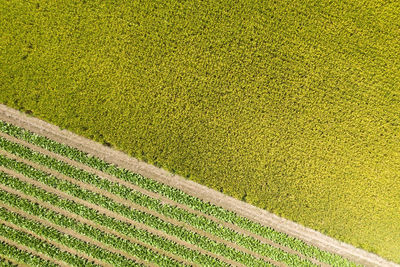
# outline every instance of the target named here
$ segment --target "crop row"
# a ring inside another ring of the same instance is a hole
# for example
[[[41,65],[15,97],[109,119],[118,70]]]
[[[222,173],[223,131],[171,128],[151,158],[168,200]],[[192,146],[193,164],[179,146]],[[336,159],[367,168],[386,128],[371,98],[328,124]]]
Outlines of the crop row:
[[[82,216],[85,215],[86,218],[95,221],[106,221],[107,226],[126,226],[121,228],[123,234],[133,226],[123,223],[113,220],[109,217],[100,215],[98,212],[69,200],[59,198],[57,195],[49,193],[44,190],[38,188],[13,177],[4,173],[0,176],[2,183],[13,188],[21,191],[26,194],[31,195],[72,212],[77,213]],[[32,175],[26,175],[39,181],[43,181],[45,184],[49,184],[53,183],[56,187],[63,189],[73,195],[78,196],[74,191],[78,190],[83,199],[88,199],[88,201],[94,204],[97,204],[106,208],[108,204],[101,198],[90,198],[90,192],[79,188],[74,185],[68,188],[68,183],[65,181],[59,181],[55,180],[51,181],[53,177],[41,173],[43,176],[36,177]],[[124,205],[113,205],[110,203],[109,209],[118,213],[121,210],[133,220],[138,216],[136,220],[146,223],[143,213],[134,210],[121,208]],[[239,253],[227,247],[223,244],[214,245],[215,241],[210,241],[209,244],[210,250],[228,255],[232,258],[238,255]],[[160,225],[155,224],[154,228],[161,230],[165,229],[167,225],[168,232],[171,232],[175,229],[182,229],[179,227],[171,226],[160,220]],[[199,235],[187,231],[177,233],[181,235],[187,234],[183,237],[195,243],[196,239]],[[258,260],[253,264],[265,265],[265,262],[261,262]],[[1,165],[5,166],[3,163],[4,157],[0,156]],[[26,165],[28,171],[37,172],[37,170],[31,169]],[[8,160],[17,164],[23,164],[12,160]]]
[[[141,259],[154,262],[158,264],[171,265],[179,266],[179,264],[165,256],[154,252],[145,247],[128,241],[111,234],[103,232],[89,225],[81,223],[74,219],[68,218],[60,214],[54,212],[42,207],[35,205],[28,201],[21,201],[14,195],[12,195],[0,190],[0,194],[7,195],[8,199],[6,203],[33,215],[40,217],[63,227],[72,229],[81,234],[113,247],[117,249],[122,250]],[[6,199],[3,195],[1,198]]]
[[[3,257],[0,250],[0,267],[15,267],[19,265],[13,262],[7,258],[5,258],[3,254]]]
[[[196,197],[189,195],[182,191],[151,179],[146,178],[140,175],[106,162],[94,156],[89,155],[75,148],[57,142],[46,137],[35,134],[20,127],[4,122],[0,123],[0,130],[10,135],[41,147],[53,152],[67,157],[71,159],[109,174],[153,192],[161,194],[166,197],[177,202],[188,206],[194,209],[216,217],[224,221],[230,222],[242,228],[295,250],[306,256],[312,257],[318,260],[332,265],[347,266],[356,266],[353,263],[337,255],[321,250],[316,247],[309,245],[298,239],[252,221],[233,212],[203,201]]]
[[[18,249],[18,248],[3,241],[0,241],[0,255],[3,255],[20,263],[24,263],[30,265],[30,266],[41,267],[54,267],[58,265],[43,259],[31,253],[24,250]]]
[[[81,234],[113,247],[117,249],[122,250],[141,259],[154,262],[158,264],[179,266],[178,262],[176,262],[163,255],[154,252],[140,245],[132,243],[124,239],[122,239],[117,236],[104,232],[89,225],[81,223],[73,218],[69,218],[48,209],[19,198],[13,195],[0,190],[0,194],[5,195],[0,198],[3,199],[8,197],[7,204],[20,209],[30,214],[47,220],[60,226],[71,229]]]
[[[142,241],[151,245],[170,252],[174,254],[203,265],[226,266],[226,265],[216,259],[198,252],[198,251],[189,249],[172,241],[163,238],[143,230],[135,228],[134,226],[122,221],[107,216],[85,206],[76,203],[70,200],[60,198],[56,195],[47,192],[28,183],[23,182],[18,179],[3,172],[0,172],[0,183],[4,184],[14,189],[21,191],[27,195],[32,196],[75,214],[79,215],[100,225],[107,227],[120,233]],[[30,201],[26,200],[5,191],[4,195],[0,196],[2,201],[14,206],[25,208],[28,213],[30,210]],[[41,206],[35,205],[34,208],[38,209]],[[48,215],[45,212],[42,216]]]
[[[281,261],[294,266],[308,266],[313,264],[309,261],[300,259],[297,255],[290,254],[283,251],[268,244],[263,243],[253,237],[245,236],[226,227],[219,225],[213,221],[208,219],[203,216],[197,216],[183,209],[167,204],[163,204],[158,200],[131,189],[125,186],[100,177],[96,175],[74,167],[63,162],[37,152],[18,144],[16,144],[0,137],[0,147],[14,154],[41,164],[82,182],[88,183],[145,207],[152,209],[163,215],[185,222],[193,226],[217,236],[240,245],[260,254],[271,258],[278,261]]]
[[[188,230],[181,226],[174,225],[155,216],[129,207],[121,203],[118,203],[107,197],[92,191],[80,187],[66,180],[59,179],[42,171],[34,169],[33,167],[26,164],[0,155],[0,165],[18,172],[30,178],[34,179],[66,193],[72,196],[76,197],[107,209],[132,220],[149,226],[175,236],[192,244],[200,247],[204,249],[243,263],[253,265],[257,264],[264,265],[265,262],[257,259],[253,256],[229,247],[224,244],[216,242],[198,234]]]
[[[8,239],[31,248],[39,252],[47,255],[54,259],[60,260],[65,262],[73,266],[99,266],[87,260],[78,256],[62,250],[52,244],[37,238],[30,234],[20,231],[19,231],[4,224],[0,224],[0,235]],[[13,219],[14,216],[3,208],[0,208],[0,218],[7,221],[9,220],[13,222],[20,223]],[[51,228],[50,230],[45,227],[41,227],[43,232],[36,232],[41,236],[52,236]],[[21,223],[32,224],[35,229],[35,223],[26,219],[21,221]],[[63,243],[60,239],[59,242]]]
[[[17,267],[18,265],[18,264],[14,262],[9,259],[2,256],[0,256],[0,267]]]
[[[90,256],[109,263],[113,265],[119,265],[124,264],[131,266],[140,266],[140,264],[119,254],[111,252],[107,250],[81,240],[72,236],[62,233],[51,227],[45,226],[38,222],[26,218],[18,214],[11,212],[4,208],[0,207],[0,218],[5,221],[7,221],[31,231],[39,235],[71,248],[81,251]],[[73,258],[67,257],[62,258],[63,261],[76,266],[98,266],[90,262],[75,255],[71,255]],[[53,258],[55,255],[47,254]],[[0,191],[1,195],[5,191]]]

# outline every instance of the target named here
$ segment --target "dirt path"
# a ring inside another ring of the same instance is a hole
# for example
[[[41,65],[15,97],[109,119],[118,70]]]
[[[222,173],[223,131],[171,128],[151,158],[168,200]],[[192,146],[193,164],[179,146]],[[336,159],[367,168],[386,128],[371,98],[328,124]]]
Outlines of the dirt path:
[[[0,132],[0,136],[10,141],[27,147],[34,151],[38,152],[64,162],[79,169],[84,170],[90,173],[95,174],[100,177],[125,186],[133,190],[153,198],[161,201],[161,203],[167,204],[178,207],[186,211],[206,218],[214,222],[239,233],[245,236],[249,236],[260,241],[262,243],[267,244],[280,249],[291,254],[299,256],[300,258],[307,259],[316,264],[324,267],[329,265],[318,261],[313,258],[305,256],[298,252],[287,247],[283,246],[263,237],[241,228],[231,223],[223,221],[217,218],[193,209],[187,206],[169,199],[159,194],[152,192],[113,176],[83,164],[47,150],[11,136],[4,133]],[[271,259],[267,260],[277,266],[287,266]],[[33,165],[27,161],[23,161],[28,164]],[[45,167],[44,171],[49,172]],[[268,258],[262,258],[266,260]],[[55,172],[50,172],[55,174]]]
[[[277,216],[264,210],[228,196],[182,177],[170,173],[165,170],[135,159],[122,152],[113,149],[72,133],[33,117],[30,117],[16,110],[0,104],[0,119],[11,123],[41,135],[45,136],[58,142],[66,144],[98,157],[106,161],[166,184],[177,188],[189,194],[211,203],[232,211],[242,216],[266,226],[271,227],[279,231],[300,239],[309,244],[319,248],[342,256],[360,264],[368,266],[400,266],[392,262],[386,260],[376,255],[329,237],[309,228]]]
[[[123,205],[133,210],[138,210],[151,215],[160,219],[165,222],[178,226],[190,231],[206,237],[210,240],[225,244],[228,247],[235,249],[251,255],[255,257],[274,264],[278,266],[286,266],[269,258],[238,245],[234,243],[215,236],[207,232],[198,229],[185,223],[175,219],[162,215],[155,211],[139,205],[135,204],[132,202],[109,192],[92,185],[79,181],[75,179],[62,174],[54,170],[41,165],[26,159],[21,158],[5,151],[0,149],[0,155],[6,156],[8,158],[17,160],[33,167],[36,169],[52,175],[56,177],[70,182],[82,188],[109,198],[115,202]]]

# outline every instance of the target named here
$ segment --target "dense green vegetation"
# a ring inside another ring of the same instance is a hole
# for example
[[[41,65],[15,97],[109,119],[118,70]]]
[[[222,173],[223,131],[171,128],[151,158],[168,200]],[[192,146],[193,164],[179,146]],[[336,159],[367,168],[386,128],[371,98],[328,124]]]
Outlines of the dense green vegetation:
[[[1,241],[0,242],[0,250],[2,255],[5,255],[18,262],[29,264],[31,266],[35,266],[39,267],[43,266],[50,267],[54,267],[58,265],[49,262],[40,258],[40,257],[33,255],[27,251],[21,250],[5,242]]]
[[[39,135],[33,133],[8,123],[0,121],[0,131],[64,156],[115,176],[153,192],[161,194],[179,203],[184,204],[194,209],[216,217],[222,220],[231,222],[256,234],[260,235],[277,243],[291,248],[305,255],[333,265],[347,266],[352,264],[340,257],[306,244],[299,240],[239,216],[234,213],[200,200],[181,191],[110,164],[96,157],[88,155],[76,149]],[[215,223],[184,211],[173,206],[163,204],[159,201],[129,189],[124,186],[116,185],[109,181],[74,167],[12,142],[0,136],[0,148],[19,156],[45,165],[60,172],[74,177],[79,180],[92,184],[126,198],[131,194],[130,200],[138,204],[155,210],[170,217],[182,220],[201,229],[210,229],[210,225],[215,227],[208,231],[219,236],[227,236],[226,240],[239,241],[233,237],[246,239],[254,244],[243,244],[251,250],[261,250],[261,254],[270,256],[275,259],[297,265],[302,264],[294,257],[272,249],[268,246],[263,245],[250,238],[241,236],[225,227],[217,227]],[[12,181],[13,179],[5,174],[3,180]],[[28,188],[28,184],[22,186],[18,181],[19,187]],[[188,253],[183,253],[186,259]],[[24,206],[20,202],[18,206]],[[263,247],[267,247],[263,252]]]
[[[127,240],[125,236],[137,239],[151,246],[170,252],[190,261],[208,266],[227,266],[227,263],[196,249],[200,248],[248,266],[271,266],[273,265],[241,249],[246,248],[256,255],[262,255],[269,259],[285,263],[289,266],[316,266],[308,259],[302,258],[290,251],[286,251],[260,241],[253,237],[243,234],[201,215],[196,215],[189,211],[176,206],[164,203],[157,198],[131,189],[126,185],[111,181],[86,170],[38,151],[40,147],[99,170],[130,183],[157,194],[165,196],[174,201],[223,221],[230,222],[242,228],[322,262],[340,266],[356,266],[355,264],[339,256],[324,251],[238,215],[189,195],[179,190],[121,168],[78,150],[0,120],[0,129],[7,137],[0,136],[0,184],[2,188],[0,192],[0,219],[14,225],[25,229],[90,256],[114,265],[135,264],[124,256],[79,239],[68,234],[62,233],[60,229],[43,225],[38,218],[52,223],[66,230],[72,230],[78,234],[125,252],[147,262],[153,262],[163,266],[177,266],[184,265],[179,262],[144,246]],[[0,231],[0,235],[45,253],[52,257],[55,253],[59,259],[71,265],[80,265],[79,261],[88,261],[82,258],[75,258],[68,253],[56,249],[43,251],[43,247],[53,247],[44,241],[37,240],[26,243],[29,238],[15,230],[15,234],[6,234]],[[193,249],[152,233],[155,229],[194,245]],[[189,225],[213,236],[232,242],[233,246],[211,239],[202,233],[197,233],[187,229]],[[120,220],[125,218],[149,226],[151,230],[138,229],[130,223]],[[97,228],[96,224],[117,231],[122,237]],[[152,210],[155,214],[132,207],[130,203]],[[92,207],[103,207],[114,215],[106,214]],[[75,216],[88,220],[96,226],[78,221]],[[47,205],[67,211],[64,213],[50,209]],[[170,221],[157,215],[163,215],[180,223]],[[23,214],[10,211],[9,207],[20,211]],[[18,138],[23,144],[17,143],[11,136]],[[29,219],[23,216],[30,214],[35,217]],[[21,180],[20,175],[24,176],[28,181]],[[7,191],[14,190],[20,195]],[[29,147],[26,141],[34,145]],[[34,180],[39,184],[31,184]],[[95,206],[87,206],[88,202]],[[75,184],[74,180],[82,183]]]
[[[301,1],[174,1],[67,1],[63,3],[48,1],[12,1],[0,2],[0,102],[27,112],[75,132],[125,151],[132,155],[342,240],[400,262],[400,185],[399,179],[398,134],[400,123],[400,38],[400,3],[396,1]]]

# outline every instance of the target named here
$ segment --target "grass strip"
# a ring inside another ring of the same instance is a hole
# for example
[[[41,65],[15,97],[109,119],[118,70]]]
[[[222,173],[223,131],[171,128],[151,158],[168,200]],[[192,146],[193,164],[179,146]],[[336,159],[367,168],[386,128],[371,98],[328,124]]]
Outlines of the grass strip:
[[[38,256],[34,255],[31,253],[24,250],[19,249],[16,247],[5,242],[1,241],[0,242],[0,255],[2,255],[14,260],[20,263],[24,263],[30,265],[30,266],[41,267],[53,267],[58,266],[58,265],[43,259]]]
[[[252,237],[242,235],[235,231],[220,225],[202,216],[198,216],[180,208],[167,204],[162,204],[160,200],[147,196],[139,192],[133,190],[125,186],[100,177],[96,175],[77,168],[66,163],[32,150],[24,146],[12,142],[0,137],[0,147],[16,155],[43,165],[82,182],[90,184],[131,201],[137,204],[151,209],[168,217],[182,221],[197,228],[229,241],[233,242],[259,254],[269,257],[274,260],[284,262],[292,266],[313,266],[312,262],[300,258],[296,255],[290,254],[280,249],[264,243]]]
[[[122,234],[127,235],[165,250],[181,256],[186,259],[196,262],[203,265],[220,266],[227,266],[227,264],[223,263],[216,259],[185,247],[169,240],[159,237],[144,230],[137,229],[133,226],[125,222],[120,221],[99,213],[99,212],[70,200],[61,198],[55,194],[50,193],[42,189],[18,179],[3,172],[0,172],[0,183],[29,195],[75,214],[79,215],[87,219],[109,228],[117,231]],[[0,200],[13,206],[11,199],[15,199],[12,194],[8,193],[4,195],[0,195],[1,199]],[[26,205],[26,200],[20,199],[18,203],[22,206]]]
[[[215,217],[224,221],[230,222],[242,228],[252,232],[279,244],[286,246],[301,253],[306,256],[314,258],[322,262],[338,266],[357,266],[356,264],[340,256],[322,250],[314,246],[308,245],[303,241],[250,220],[233,212],[203,201],[180,190],[151,179],[143,177],[143,176],[104,161],[70,146],[62,144],[43,136],[38,135],[22,128],[0,120],[0,131],[46,149],[50,151],[61,155],[119,178],[132,183],[152,192],[158,193],[172,200],[190,207],[194,209]]]
[[[55,259],[66,262],[72,266],[99,266],[92,263],[87,260],[62,250],[47,242],[39,239],[30,234],[17,230],[6,225],[1,223],[0,226],[0,235],[11,240],[18,243],[29,247],[39,252],[47,255]],[[9,213],[6,214],[2,208],[0,208],[0,217],[4,220],[11,222],[17,225],[26,225],[33,230],[36,227],[35,222],[26,219],[25,220],[19,220]],[[51,229],[45,230],[47,227],[43,227],[43,233],[37,232],[39,235],[48,237],[47,235]]]

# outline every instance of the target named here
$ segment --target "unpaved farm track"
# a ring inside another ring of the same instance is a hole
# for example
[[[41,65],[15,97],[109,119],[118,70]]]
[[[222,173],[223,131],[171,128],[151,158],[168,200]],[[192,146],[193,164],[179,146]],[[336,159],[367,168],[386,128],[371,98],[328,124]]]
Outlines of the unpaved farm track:
[[[244,202],[238,200],[179,176],[170,173],[164,170],[131,157],[123,153],[72,133],[66,130],[62,130],[57,127],[36,118],[30,117],[20,112],[0,104],[0,119],[38,134],[78,149],[95,156],[103,160],[117,165],[131,171],[179,189],[188,194],[236,213],[251,220],[302,240],[308,244],[315,246],[321,249],[344,257],[356,263],[362,264],[366,266],[399,266],[380,257],[331,238],[313,230],[279,217],[266,211]]]

